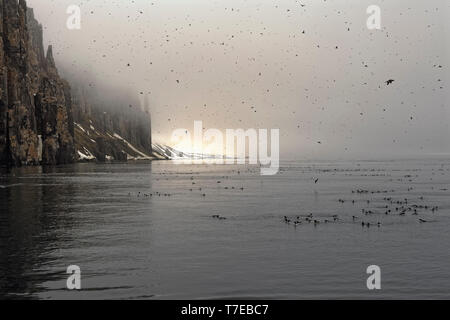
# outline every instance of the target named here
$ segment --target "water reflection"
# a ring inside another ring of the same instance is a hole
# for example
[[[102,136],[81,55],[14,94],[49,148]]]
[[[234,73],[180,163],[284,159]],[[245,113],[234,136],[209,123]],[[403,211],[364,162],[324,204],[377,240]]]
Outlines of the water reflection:
[[[408,162],[369,162],[357,167],[352,163],[323,163],[313,167],[307,163],[290,163],[275,177],[261,177],[259,168],[250,166],[178,165],[168,162],[117,164],[79,164],[71,166],[13,169],[0,175],[0,294],[1,298],[77,299],[130,298],[134,299],[163,298],[370,298],[374,295],[365,286],[367,265],[376,264],[382,266],[383,290],[376,296],[386,298],[445,298],[450,287],[448,272],[450,257],[446,243],[450,242],[448,192],[450,185],[450,168],[438,161]],[[384,193],[356,194],[353,190],[364,187],[373,190],[391,190],[387,196],[397,199],[409,198],[411,202],[440,206],[437,212],[422,212],[432,223],[420,224],[414,215],[381,215],[361,216],[361,209],[381,210],[386,203]],[[322,221],[338,214],[340,220],[315,226],[306,223],[296,228],[283,223],[283,217],[310,214]],[[74,263],[82,268],[82,292],[66,291],[66,268]],[[382,219],[382,228],[362,228],[361,224],[352,220],[353,215],[375,222]],[[213,219],[214,215],[223,216],[226,220]],[[310,177],[321,178],[317,184]],[[341,204],[338,199],[350,200]]]
[[[58,263],[61,258],[60,254],[62,250],[78,245],[82,239],[77,238],[77,232],[93,221],[85,218],[91,213],[85,206],[87,200],[92,201],[96,196],[100,199],[111,196],[106,194],[107,188],[100,189],[108,184],[108,172],[104,172],[102,168],[96,183],[91,179],[84,179],[92,175],[96,175],[97,167],[90,165],[79,164],[79,165],[55,167],[33,167],[8,169],[2,168],[0,179],[0,297],[13,298],[33,298],[40,292],[47,289],[42,284],[56,281],[63,284],[66,277],[65,271],[66,265]],[[59,269],[54,267],[60,265]]]

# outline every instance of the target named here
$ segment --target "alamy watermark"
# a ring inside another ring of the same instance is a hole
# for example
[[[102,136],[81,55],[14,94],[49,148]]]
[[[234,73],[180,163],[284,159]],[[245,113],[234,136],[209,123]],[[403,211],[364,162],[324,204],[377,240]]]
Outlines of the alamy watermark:
[[[70,274],[66,282],[67,289],[70,290],[81,290],[81,270],[79,266],[75,265],[72,265],[67,268],[67,274]]]
[[[67,8],[66,12],[69,16],[66,22],[66,27],[70,30],[80,30],[81,28],[81,9],[79,6],[75,5],[71,5]]]
[[[381,28],[381,9],[379,6],[375,5],[371,5],[366,9],[367,14],[371,14],[370,15],[367,20],[367,28],[370,30],[380,30]]]
[[[204,131],[202,121],[194,121],[194,135],[187,129],[176,129],[172,134],[171,141],[176,150],[188,149],[192,151],[186,159],[180,158],[183,163],[197,163],[200,161],[217,164],[259,164],[261,175],[276,175],[279,170],[279,129],[226,129],[225,133],[221,130],[212,128]]]
[[[370,275],[367,280],[366,283],[368,289],[371,290],[380,290],[381,288],[381,268],[376,265],[372,265],[367,267],[366,273]]]

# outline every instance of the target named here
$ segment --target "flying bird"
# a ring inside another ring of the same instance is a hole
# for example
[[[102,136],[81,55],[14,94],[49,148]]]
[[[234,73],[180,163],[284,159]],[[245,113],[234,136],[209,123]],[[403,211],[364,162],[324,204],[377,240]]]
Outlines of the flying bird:
[[[394,79],[390,79],[386,81],[387,86],[388,85],[392,84],[395,80]]]

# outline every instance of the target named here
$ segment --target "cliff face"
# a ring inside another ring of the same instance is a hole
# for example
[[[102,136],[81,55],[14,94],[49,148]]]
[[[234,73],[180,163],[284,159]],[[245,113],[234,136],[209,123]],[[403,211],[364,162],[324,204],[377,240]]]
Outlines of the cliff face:
[[[42,26],[35,20],[32,9],[28,9],[24,0],[0,0],[0,153],[0,164],[22,165],[37,164],[58,164],[69,163],[75,161],[74,136],[74,128],[71,124],[72,116],[72,109],[70,93],[70,88],[66,82],[59,77],[54,61],[51,46],[44,56]]]
[[[112,88],[102,91],[107,92],[106,96],[96,91],[95,99],[87,93],[81,84],[74,91],[69,84],[59,76],[55,63],[51,45],[44,53],[43,40],[43,28],[34,17],[33,10],[28,8],[24,0],[0,0],[0,165],[10,165],[14,166],[42,164],[51,165],[70,163],[79,160],[94,160],[99,161],[116,160],[125,161],[131,159],[152,159],[151,127],[149,113],[139,108],[128,108],[129,103],[135,99]],[[140,103],[134,101],[135,106]]]
[[[78,157],[83,160],[96,160],[101,162],[111,160],[124,161],[142,159],[155,159],[153,152],[151,136],[151,123],[149,114],[136,107],[124,107],[124,102],[115,102],[106,100],[102,101],[89,96],[85,89],[77,89],[73,97],[75,130],[75,145]],[[126,97],[125,100],[129,101],[133,101],[132,97]],[[113,95],[114,89],[110,89],[111,95]],[[124,109],[129,109],[125,113]]]

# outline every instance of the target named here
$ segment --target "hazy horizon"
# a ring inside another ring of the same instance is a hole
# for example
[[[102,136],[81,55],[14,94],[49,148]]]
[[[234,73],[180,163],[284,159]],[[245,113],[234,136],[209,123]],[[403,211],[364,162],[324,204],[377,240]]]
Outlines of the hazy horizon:
[[[280,129],[280,158],[396,158],[450,153],[448,90],[446,83],[448,76],[448,27],[445,22],[450,10],[449,4],[444,1],[330,1],[301,1],[281,1],[274,3],[259,1],[219,1],[193,0],[111,2],[95,0],[89,2],[68,0],[54,1],[29,0],[28,5],[34,9],[36,17],[43,25],[45,45],[52,44],[58,67],[86,76],[87,80],[129,88],[141,99],[148,93],[152,116],[153,137],[156,142],[167,143],[173,130],[179,128],[192,129],[194,120],[201,120],[206,128]],[[374,3],[381,7],[382,30],[370,30],[366,27],[367,7]],[[82,12],[82,30],[68,30],[66,8],[73,4],[80,5]],[[389,78],[396,80],[390,86],[385,83]]]
[[[0,179],[0,300],[166,300],[160,311],[168,318],[279,318],[279,312],[292,311],[298,318],[299,309],[291,300],[371,300],[448,299],[450,290],[450,202],[450,104],[449,78],[450,52],[450,0],[189,0],[27,0],[44,30],[44,39],[22,0],[0,0]],[[44,60],[42,44],[53,48]]]

